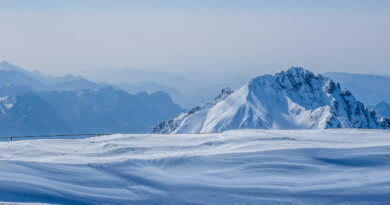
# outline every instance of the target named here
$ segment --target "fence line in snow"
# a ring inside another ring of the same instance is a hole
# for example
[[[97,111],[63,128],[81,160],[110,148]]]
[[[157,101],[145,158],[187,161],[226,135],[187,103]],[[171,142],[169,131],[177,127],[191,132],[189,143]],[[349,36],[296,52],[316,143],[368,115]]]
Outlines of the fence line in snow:
[[[20,138],[43,138],[58,137],[62,137],[79,136],[97,136],[108,135],[112,135],[109,133],[100,133],[96,134],[67,134],[49,135],[40,135],[32,136],[34,135],[26,136],[16,136],[0,137],[0,141],[2,139],[10,139],[11,143],[13,140],[13,139]]]

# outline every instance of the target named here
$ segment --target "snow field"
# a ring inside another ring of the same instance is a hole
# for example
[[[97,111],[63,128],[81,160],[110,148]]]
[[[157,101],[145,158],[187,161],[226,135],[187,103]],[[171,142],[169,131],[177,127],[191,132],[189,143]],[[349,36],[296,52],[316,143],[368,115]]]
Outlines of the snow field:
[[[46,139],[5,142],[0,142],[0,201],[9,202],[23,202],[65,204],[292,204],[386,204],[390,199],[390,131],[380,130],[242,130],[205,134],[157,135],[120,135],[104,136],[81,139]]]

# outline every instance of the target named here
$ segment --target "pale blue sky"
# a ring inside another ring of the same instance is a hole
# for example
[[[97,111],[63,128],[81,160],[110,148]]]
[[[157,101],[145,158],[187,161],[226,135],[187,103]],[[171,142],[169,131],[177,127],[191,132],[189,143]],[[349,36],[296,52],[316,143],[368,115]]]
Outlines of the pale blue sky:
[[[55,74],[74,73],[81,70],[130,67],[142,69],[186,73],[193,72],[197,73],[230,74],[239,73],[258,74],[271,73],[292,66],[302,66],[316,72],[339,71],[362,73],[374,73],[390,75],[390,1],[380,0],[329,1],[287,0],[266,1],[244,0],[197,0],[135,1],[113,0],[109,1],[43,0],[0,0],[0,60],[6,60],[29,69],[38,69],[46,73]]]

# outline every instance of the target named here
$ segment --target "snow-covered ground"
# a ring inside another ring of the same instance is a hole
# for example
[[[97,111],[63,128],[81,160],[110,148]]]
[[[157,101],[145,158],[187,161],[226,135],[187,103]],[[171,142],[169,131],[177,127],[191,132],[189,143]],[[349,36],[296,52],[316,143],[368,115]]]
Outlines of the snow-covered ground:
[[[104,136],[82,139],[47,139],[0,142],[0,202],[22,202],[68,204],[335,204],[385,204],[390,202],[390,131],[380,130],[343,130],[249,130],[229,131],[224,133],[165,135],[118,135]]]

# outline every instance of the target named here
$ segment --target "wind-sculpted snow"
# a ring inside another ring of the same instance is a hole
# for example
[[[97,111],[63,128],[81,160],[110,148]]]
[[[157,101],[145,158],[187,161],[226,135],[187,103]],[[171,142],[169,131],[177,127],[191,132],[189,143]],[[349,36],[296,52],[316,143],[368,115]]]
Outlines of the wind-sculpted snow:
[[[235,92],[231,92],[223,98],[211,104],[212,106],[197,107],[189,112],[181,115],[172,120],[162,122],[153,128],[152,133],[197,133],[218,132],[235,129],[314,129],[337,128],[362,128],[366,129],[379,128],[386,128],[385,123],[379,122],[374,112],[369,110],[360,102],[347,90],[341,90],[340,85],[327,77],[320,75],[315,75],[311,72],[300,68],[293,67],[285,71],[272,75],[261,76],[253,79]]]
[[[66,204],[386,204],[390,199],[390,131],[380,130],[304,130],[298,131],[278,130],[242,130],[219,133],[168,135],[117,135],[80,139],[44,139],[24,141],[0,142],[0,201],[9,202],[24,202]]]

